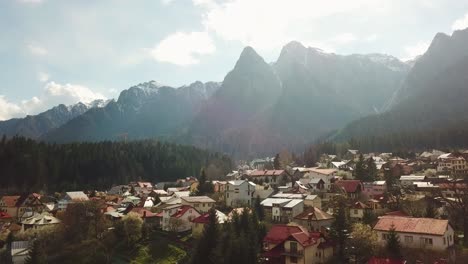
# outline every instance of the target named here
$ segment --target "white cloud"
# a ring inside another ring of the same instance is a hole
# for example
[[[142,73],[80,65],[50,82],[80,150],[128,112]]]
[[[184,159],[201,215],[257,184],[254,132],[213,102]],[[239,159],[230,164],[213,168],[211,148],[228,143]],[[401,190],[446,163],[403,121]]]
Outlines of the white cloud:
[[[461,30],[467,28],[468,28],[468,13],[463,17],[461,18],[456,20],[453,24],[452,26],[452,30]]]
[[[404,48],[405,53],[405,57],[401,58],[404,61],[406,61],[414,59],[416,57],[425,53],[429,47],[430,43],[428,42],[419,42],[415,44],[407,46]]]
[[[38,56],[43,56],[48,54],[48,50],[36,44],[29,44],[28,43],[27,48],[31,54]]]
[[[229,41],[235,40],[243,44],[252,46],[256,49],[271,51],[279,48],[286,43],[294,39],[299,39],[305,42],[310,40],[306,37],[312,35],[322,26],[319,20],[336,15],[357,13],[361,16],[366,15],[377,15],[383,12],[388,12],[388,1],[361,0],[349,1],[330,0],[326,1],[316,0],[293,0],[289,1],[273,0],[260,0],[256,1],[246,0],[234,0],[223,3],[207,5],[203,17],[203,23],[207,31],[216,33],[220,37]],[[345,35],[339,36],[335,41],[335,45],[352,42],[356,37],[349,32]],[[195,5],[201,0],[193,0]]]
[[[171,4],[174,0],[161,0],[161,2],[163,5],[167,5]]]
[[[47,73],[43,72],[39,72],[37,78],[38,76],[38,80],[41,82],[46,82],[48,81],[50,76]]]
[[[15,117],[21,114],[22,112],[21,107],[7,100],[4,95],[0,95],[0,120],[5,120],[10,118]]]
[[[185,66],[199,63],[198,57],[201,55],[207,55],[213,53],[216,49],[212,39],[207,32],[191,32],[189,33],[177,32],[163,39],[154,49],[150,50],[150,55],[156,60],[162,62],[166,62],[182,66]]]
[[[39,96],[35,96],[30,99],[15,103],[8,100],[0,94],[0,120],[9,119],[15,117],[21,117],[27,115],[37,114],[60,104],[71,105],[79,102],[88,103],[97,99],[106,99],[106,97],[100,93],[94,92],[89,88],[85,86],[72,84],[61,84],[51,81],[45,85],[43,94]]]
[[[72,84],[59,84],[52,81],[46,84],[45,89],[46,95],[50,96],[61,103],[68,104],[73,104],[79,102],[88,103],[94,100],[99,99],[107,99],[104,95],[94,92],[89,88],[85,86]]]

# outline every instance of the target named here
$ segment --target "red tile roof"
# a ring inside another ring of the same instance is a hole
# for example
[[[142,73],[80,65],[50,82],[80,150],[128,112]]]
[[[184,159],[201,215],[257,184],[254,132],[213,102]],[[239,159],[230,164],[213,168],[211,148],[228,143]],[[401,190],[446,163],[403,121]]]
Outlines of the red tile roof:
[[[178,208],[176,213],[174,213],[171,217],[179,218],[185,214],[189,209],[192,209],[198,212],[198,211],[191,206],[187,205],[182,205],[182,206]]]
[[[311,235],[307,232],[305,232],[301,231],[301,232],[291,234],[290,239],[292,238],[302,245],[303,247],[307,247],[311,245],[313,245],[317,243],[319,236],[318,238]]]
[[[280,175],[284,173],[284,170],[256,170],[258,171],[254,171],[249,175],[253,177],[266,176],[275,176]]]
[[[17,202],[18,202],[18,199],[22,196],[3,196],[2,199],[6,206],[7,207],[15,207]]]
[[[334,183],[339,188],[345,189],[346,193],[355,193],[358,189],[358,187],[360,187],[362,191],[362,186],[361,181],[357,180],[341,180]]]
[[[205,224],[209,223],[209,213],[207,213],[202,215],[201,215],[198,217],[192,220],[192,222],[197,223]]]
[[[295,217],[297,219],[304,220],[308,220],[310,216],[311,220],[326,220],[335,218],[331,215],[315,207],[310,207],[312,208],[308,208],[305,210],[300,214]]]
[[[444,235],[449,225],[448,220],[435,219],[429,218],[415,218],[409,217],[387,216],[381,216],[374,228],[374,230],[385,231],[389,231],[393,225],[396,232],[409,233],[423,234],[434,235]]]
[[[301,228],[297,226],[279,225],[274,225],[268,232],[266,236],[264,238],[264,242],[275,243],[273,244],[281,243],[287,239],[291,234],[295,233],[302,232]]]
[[[141,216],[139,217],[145,218],[149,218],[156,217],[157,214],[150,211],[146,209],[139,207],[134,207],[136,208],[132,208],[130,212],[136,213]]]
[[[1,212],[0,210],[0,219],[8,219],[12,218],[8,213],[4,212]]]

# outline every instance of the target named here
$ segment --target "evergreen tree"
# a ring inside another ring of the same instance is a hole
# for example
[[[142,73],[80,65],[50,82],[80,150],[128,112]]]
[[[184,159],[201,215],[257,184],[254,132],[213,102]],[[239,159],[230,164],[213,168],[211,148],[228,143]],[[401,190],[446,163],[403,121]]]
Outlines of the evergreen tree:
[[[28,255],[25,261],[25,264],[46,264],[47,262],[47,258],[43,248],[39,240],[35,239],[32,243],[29,250],[30,250]]]
[[[359,180],[365,180],[366,174],[366,166],[363,155],[361,153],[355,167],[354,173],[354,177]]]
[[[366,166],[367,172],[366,170],[366,175],[365,179],[370,182],[375,181],[377,177],[377,168],[375,163],[372,157],[370,157],[367,162],[367,168]]]
[[[338,257],[340,262],[345,262],[346,258],[346,242],[348,238],[349,234],[349,230],[350,226],[347,218],[346,207],[346,201],[344,197],[336,202],[338,207],[335,214],[335,220],[332,224],[331,229],[331,235],[333,239],[337,242],[338,250]]]
[[[202,263],[215,263],[213,258],[215,258],[213,249],[216,247],[218,236],[218,221],[215,208],[211,208],[209,212],[209,222],[205,227],[202,236],[198,242],[191,260],[191,263],[195,264]]]
[[[274,159],[274,169],[276,170],[280,170],[281,168],[280,161],[280,157],[279,153],[277,154],[276,155]]]
[[[264,208],[263,207],[260,200],[261,200],[259,195],[257,195],[255,202],[255,210],[258,217],[260,221],[263,221],[265,216]]]
[[[377,219],[377,216],[370,210],[364,210],[364,212],[362,220],[363,223],[368,225],[372,226]]]
[[[399,238],[397,233],[396,233],[394,225],[392,223],[392,225],[387,236],[386,243],[386,250],[389,257],[393,259],[399,259],[402,257],[401,252],[401,246]]]
[[[437,211],[432,200],[428,200],[426,206],[425,213],[425,217],[430,218],[435,218],[437,215]]]

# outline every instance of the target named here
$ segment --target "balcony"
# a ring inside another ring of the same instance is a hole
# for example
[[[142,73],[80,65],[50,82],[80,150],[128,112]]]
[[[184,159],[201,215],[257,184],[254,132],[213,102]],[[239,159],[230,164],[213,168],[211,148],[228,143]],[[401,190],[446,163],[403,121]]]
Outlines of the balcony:
[[[298,257],[302,257],[304,254],[303,250],[285,250],[282,254],[282,255],[287,256]]]

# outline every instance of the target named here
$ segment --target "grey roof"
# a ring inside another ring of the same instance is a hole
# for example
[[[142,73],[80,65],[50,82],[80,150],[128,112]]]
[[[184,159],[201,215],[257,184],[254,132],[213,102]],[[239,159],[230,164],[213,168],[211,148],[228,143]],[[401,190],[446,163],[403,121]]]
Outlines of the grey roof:
[[[181,197],[181,199],[185,201],[190,203],[193,202],[210,203],[215,203],[215,200],[207,196],[189,196],[185,197]]]
[[[301,203],[303,203],[303,200],[301,199],[293,199],[275,198],[267,198],[261,202],[261,205],[271,207],[274,205],[272,204],[278,204],[282,207],[289,208],[291,208]]]
[[[88,201],[89,199],[88,197],[84,192],[80,191],[76,191],[72,192],[66,192],[66,194],[71,200],[78,201]]]

